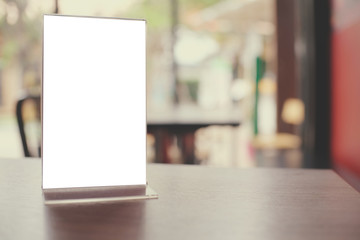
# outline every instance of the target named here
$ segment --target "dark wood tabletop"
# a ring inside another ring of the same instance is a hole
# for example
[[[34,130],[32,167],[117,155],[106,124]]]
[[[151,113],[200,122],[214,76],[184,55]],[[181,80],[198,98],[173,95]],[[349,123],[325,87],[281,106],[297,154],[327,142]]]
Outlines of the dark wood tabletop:
[[[148,180],[150,185],[159,195],[159,199],[105,203],[69,205],[45,205],[41,188],[41,159],[1,159],[0,164],[0,238],[5,240],[34,239],[38,240],[47,239],[103,239],[236,239],[327,239],[360,239],[360,195],[334,172],[330,170],[278,169],[244,169],[214,168],[202,166],[148,164]]]

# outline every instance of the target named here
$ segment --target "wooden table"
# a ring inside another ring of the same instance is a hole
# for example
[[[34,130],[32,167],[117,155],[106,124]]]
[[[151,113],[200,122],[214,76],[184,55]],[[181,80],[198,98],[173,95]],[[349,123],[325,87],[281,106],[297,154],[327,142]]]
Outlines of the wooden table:
[[[149,108],[147,111],[147,131],[155,136],[155,147],[156,157],[155,155],[156,162],[169,163],[172,161],[168,156],[168,149],[172,143],[172,139],[175,135],[177,137],[183,154],[183,163],[191,164],[195,163],[195,157],[194,152],[195,148],[194,143],[194,135],[195,131],[201,128],[213,125],[222,126],[231,126],[235,127],[240,125],[241,119],[241,114],[238,107],[215,109],[204,109],[197,106],[179,106],[164,110],[156,110]]]
[[[275,169],[231,169],[184,165],[166,165],[152,164],[148,166],[148,180],[151,186],[159,195],[159,199],[122,202],[78,205],[48,206],[44,205],[41,187],[41,163],[39,159],[2,159],[0,163],[0,239],[8,240],[17,239],[37,240],[48,239],[103,239],[207,239],[277,239],[302,239],[347,240],[360,238],[360,195],[334,172],[330,170]]]

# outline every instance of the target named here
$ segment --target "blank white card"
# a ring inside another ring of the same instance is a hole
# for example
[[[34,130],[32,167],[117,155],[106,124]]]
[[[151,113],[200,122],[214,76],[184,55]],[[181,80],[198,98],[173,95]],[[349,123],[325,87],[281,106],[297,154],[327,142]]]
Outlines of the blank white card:
[[[146,24],[144,20],[44,15],[43,52],[43,72],[42,147],[43,175],[43,189],[82,187],[89,187],[131,185],[146,185]]]

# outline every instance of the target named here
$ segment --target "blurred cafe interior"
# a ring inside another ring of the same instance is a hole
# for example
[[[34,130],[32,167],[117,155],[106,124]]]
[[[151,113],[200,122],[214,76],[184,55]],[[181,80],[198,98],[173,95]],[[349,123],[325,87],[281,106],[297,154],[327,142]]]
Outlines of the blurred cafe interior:
[[[42,67],[42,24],[43,14],[54,14],[147,19],[147,162],[181,164],[196,164],[220,167],[253,168],[258,167],[314,168],[334,168],[354,186],[360,189],[360,110],[359,105],[360,71],[356,64],[360,63],[360,2],[352,0],[181,0],[86,0],[0,0],[0,158],[39,157],[41,137],[40,102]]]

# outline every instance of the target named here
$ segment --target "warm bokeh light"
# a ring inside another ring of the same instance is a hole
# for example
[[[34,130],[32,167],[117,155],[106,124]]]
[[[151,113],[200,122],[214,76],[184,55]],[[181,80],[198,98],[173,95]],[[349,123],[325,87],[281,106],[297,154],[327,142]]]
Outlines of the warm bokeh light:
[[[299,99],[287,99],[284,104],[282,113],[282,117],[284,121],[291,124],[298,125],[302,123],[304,119],[304,103]]]

